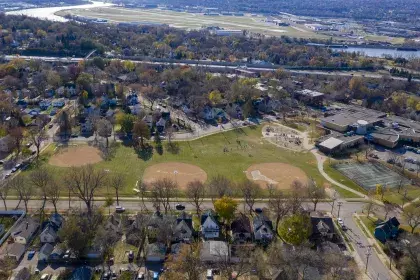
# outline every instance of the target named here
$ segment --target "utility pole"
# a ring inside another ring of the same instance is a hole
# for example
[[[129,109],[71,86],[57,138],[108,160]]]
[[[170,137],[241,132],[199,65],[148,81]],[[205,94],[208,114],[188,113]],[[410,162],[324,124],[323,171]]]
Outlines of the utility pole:
[[[368,248],[366,254],[366,262],[365,273],[367,273],[368,266],[369,260],[369,259],[372,254],[371,249],[372,251],[372,245],[368,245]]]
[[[337,194],[335,190],[334,193],[332,200],[333,198],[331,213],[333,216],[333,211],[335,202],[337,198]]]
[[[340,217],[340,210],[343,203],[344,202],[338,202],[338,217]]]

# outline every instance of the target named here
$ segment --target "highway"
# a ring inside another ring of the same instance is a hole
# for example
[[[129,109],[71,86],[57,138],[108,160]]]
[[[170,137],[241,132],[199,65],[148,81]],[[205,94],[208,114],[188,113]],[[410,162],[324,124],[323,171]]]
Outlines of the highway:
[[[357,71],[330,71],[308,70],[294,70],[285,68],[284,70],[294,74],[307,75],[341,76],[352,77],[354,76],[370,78],[379,79],[383,77],[383,75],[364,71],[363,72]],[[128,60],[134,62],[134,63],[156,65],[166,65],[198,67],[215,70],[230,69],[232,70],[240,68],[242,64],[234,65],[217,65],[211,64],[207,61],[203,61],[199,60],[191,63],[177,62],[156,62],[148,60]],[[66,57],[36,56],[28,56],[6,55],[3,57],[7,60],[12,60],[18,58],[28,60],[42,60],[48,62],[75,63],[78,63],[86,58]],[[247,70],[259,72],[270,72],[275,71],[275,68],[253,67],[246,67]],[[406,81],[406,78],[389,76],[389,78],[395,80]],[[412,79],[412,82],[420,82],[420,79]],[[111,60],[123,60],[115,58]],[[280,64],[278,67],[281,68]]]

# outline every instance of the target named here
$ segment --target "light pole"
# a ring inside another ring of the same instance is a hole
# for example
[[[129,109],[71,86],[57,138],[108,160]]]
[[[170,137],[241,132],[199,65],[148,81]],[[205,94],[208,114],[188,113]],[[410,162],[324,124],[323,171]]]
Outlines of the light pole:
[[[366,254],[366,262],[365,273],[367,273],[368,266],[369,260],[370,255],[371,257],[372,251],[371,253],[372,247],[372,245],[368,245],[368,248]]]
[[[344,202],[338,202],[338,217],[340,217],[340,210],[343,203]]]

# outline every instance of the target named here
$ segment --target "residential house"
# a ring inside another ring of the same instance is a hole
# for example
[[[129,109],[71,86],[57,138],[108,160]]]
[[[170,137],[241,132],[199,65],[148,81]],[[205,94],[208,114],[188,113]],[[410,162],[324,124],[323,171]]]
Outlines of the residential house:
[[[164,131],[165,130],[166,122],[166,121],[162,116],[157,123],[156,121],[156,127],[160,133]]]
[[[163,215],[158,211],[151,216],[147,224],[147,229],[148,227],[147,234],[150,242],[150,240],[156,241],[159,233],[159,229],[162,224],[163,219]]]
[[[45,243],[41,248],[38,254],[38,260],[42,262],[46,262],[49,258],[54,249],[54,246],[48,243]]]
[[[206,239],[211,239],[218,238],[220,234],[220,226],[217,217],[209,210],[201,215],[201,232],[202,236]]]
[[[7,153],[13,150],[14,144],[14,142],[11,136],[10,135],[6,135],[6,136],[0,138],[0,152]]]
[[[157,242],[156,243],[152,243],[147,245],[146,250],[146,261],[149,262],[162,262],[165,260],[166,252],[167,249],[165,244]]]
[[[56,99],[58,100],[53,100],[51,104],[52,104],[53,107],[60,108],[64,107],[65,103],[65,101],[61,99]]]
[[[79,267],[74,270],[68,279],[69,280],[88,280],[92,279],[92,268],[85,266],[81,267]]]
[[[65,252],[65,251],[61,245],[56,245],[51,253],[49,257],[50,260],[57,260],[61,259]]]
[[[153,118],[152,114],[148,114],[143,117],[143,121],[150,127],[154,126],[153,125]]]
[[[23,267],[23,268],[19,270],[15,276],[10,279],[14,280],[29,280],[31,277],[31,273],[28,267]]]
[[[121,235],[123,234],[122,230],[121,219],[118,218],[114,215],[110,215],[104,227],[106,231],[114,232],[119,235]]]
[[[94,127],[92,121],[89,119],[88,118],[85,122],[81,123],[80,124],[80,130],[81,134],[91,134],[93,131]]]
[[[51,101],[49,100],[42,100],[39,104],[40,109],[43,110],[47,110],[51,105]]]
[[[6,252],[6,256],[13,259],[17,261],[17,262],[21,260],[24,255],[26,250],[26,246],[23,244],[17,243],[13,243],[8,245],[7,244]]]
[[[254,239],[256,242],[263,243],[269,243],[273,240],[274,236],[274,232],[273,228],[272,221],[267,218],[263,213],[259,213],[254,217],[253,222],[253,229]]]
[[[208,121],[213,120],[215,116],[214,115],[213,108],[209,106],[205,106],[202,110],[203,111],[199,112],[198,116],[203,119]]]
[[[334,225],[332,218],[329,216],[319,212],[313,212],[310,217],[311,221],[312,231],[310,238],[313,242],[334,241],[336,236]]]
[[[216,241],[210,240],[212,241],[205,241],[200,252],[200,258],[202,262],[209,263],[215,263],[225,261],[229,258],[229,247],[227,243],[223,241]]]
[[[182,212],[180,216],[177,218],[176,223],[175,230],[174,228],[173,242],[189,242],[192,240],[194,232],[192,217],[192,216],[186,213],[187,212]]]
[[[40,239],[41,243],[54,243],[57,241],[58,237],[57,231],[54,227],[54,226],[49,223],[48,223],[40,235]]]
[[[52,224],[57,230],[61,228],[63,224],[64,220],[63,216],[57,213],[54,213],[50,215],[49,220],[50,224]]]
[[[59,97],[69,97],[77,95],[77,90],[75,85],[68,85],[66,86],[62,86],[57,89],[56,92]]]
[[[139,115],[142,110],[141,105],[139,104],[134,105],[128,106],[130,110],[131,114],[135,115]]]
[[[400,223],[396,217],[391,217],[393,218],[388,219],[388,221],[381,223],[379,223],[375,229],[374,234],[375,238],[384,243],[389,239],[394,239],[398,236]]]
[[[29,217],[25,217],[16,227],[11,234],[12,238],[13,238],[15,243],[23,244],[24,245],[29,243],[29,242],[34,236],[39,227],[39,223],[33,219]]]
[[[233,243],[240,244],[242,244],[247,243],[252,241],[252,231],[250,222],[249,218],[245,215],[244,214],[240,214],[231,224],[231,229],[232,233]]]
[[[129,93],[126,97],[126,104],[129,106],[133,106],[139,104],[138,97],[139,96],[135,93]]]

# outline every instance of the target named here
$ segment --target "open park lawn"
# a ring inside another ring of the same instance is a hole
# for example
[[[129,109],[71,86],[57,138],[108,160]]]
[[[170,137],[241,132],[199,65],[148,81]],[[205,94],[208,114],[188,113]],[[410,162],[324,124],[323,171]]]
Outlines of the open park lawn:
[[[125,174],[127,179],[126,187],[120,194],[125,195],[132,195],[137,181],[141,182],[146,169],[156,164],[167,163],[184,163],[194,165],[206,172],[207,177],[200,176],[207,179],[219,174],[223,175],[236,182],[246,179],[246,171],[252,165],[260,163],[282,163],[292,165],[300,169],[309,177],[313,177],[321,187],[325,182],[317,169],[315,157],[310,152],[302,153],[286,150],[264,141],[262,137],[262,125],[229,131],[201,138],[197,140],[176,142],[180,150],[176,153],[170,153],[167,148],[167,143],[163,143],[163,153],[159,154],[155,148],[149,159],[140,158],[133,148],[125,146],[119,142],[116,146],[111,159],[97,163],[93,166],[105,170],[109,170],[109,173],[117,172]],[[51,162],[49,157],[55,153],[53,148],[49,148],[44,155],[44,164],[54,170],[54,174],[62,179],[68,167],[53,166],[47,162]],[[175,172],[180,180],[185,174],[181,172]],[[152,138],[149,145],[156,146]],[[103,188],[100,194],[105,194],[107,189]],[[276,181],[281,183],[281,178],[275,177]]]

